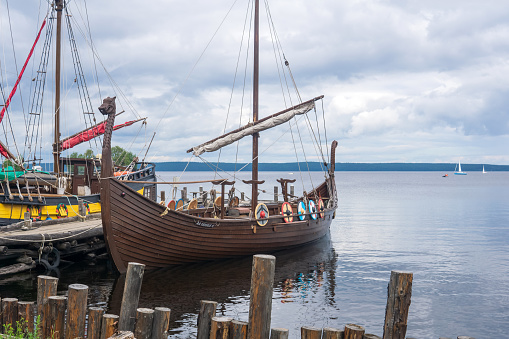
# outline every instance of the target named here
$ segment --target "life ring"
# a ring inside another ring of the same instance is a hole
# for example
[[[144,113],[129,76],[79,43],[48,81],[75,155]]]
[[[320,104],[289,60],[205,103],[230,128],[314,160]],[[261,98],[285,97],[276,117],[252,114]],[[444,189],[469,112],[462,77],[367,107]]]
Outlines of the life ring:
[[[319,216],[320,218],[324,218],[324,212],[323,212],[325,209],[323,200],[320,198],[318,201],[318,210],[320,211]]]
[[[316,205],[313,200],[310,200],[309,203],[309,210],[311,214],[312,215],[310,215],[313,220],[316,220],[317,218],[318,217],[316,213],[317,211]]]
[[[172,210],[175,210],[176,206],[176,204],[175,200],[171,199],[167,206],[167,207]]]
[[[257,222],[258,226],[265,226],[268,222],[269,215],[269,211],[267,207],[264,203],[259,203],[256,207],[255,211],[255,215]]]
[[[281,207],[281,213],[284,217],[283,219],[285,223],[289,223],[293,222],[293,210],[290,203],[288,202],[284,202]]]
[[[39,263],[43,265],[47,270],[51,270],[55,269],[59,266],[60,262],[60,254],[58,250],[54,246],[49,253],[44,253],[39,261]]]
[[[300,201],[298,205],[298,208],[299,220],[301,220],[301,221],[305,219],[306,207],[304,202],[302,201]]]
[[[57,217],[58,219],[67,217],[68,215],[68,211],[66,205],[63,203],[59,203],[57,206],[56,211]],[[63,215],[62,210],[65,211],[65,216]]]
[[[182,211],[183,209],[184,203],[183,199],[178,199],[180,200],[177,200],[175,209],[178,211]]]

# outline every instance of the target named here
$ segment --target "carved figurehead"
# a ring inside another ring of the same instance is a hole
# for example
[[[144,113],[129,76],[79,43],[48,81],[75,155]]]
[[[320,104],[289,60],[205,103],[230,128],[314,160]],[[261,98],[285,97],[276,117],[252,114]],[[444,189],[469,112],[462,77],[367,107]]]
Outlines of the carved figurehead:
[[[116,110],[116,106],[115,101],[116,97],[108,97],[103,100],[103,104],[99,107],[99,111],[104,115],[107,115],[105,130],[103,141],[102,153],[101,170],[101,178],[113,177],[113,164],[111,156],[111,138],[113,130]]]

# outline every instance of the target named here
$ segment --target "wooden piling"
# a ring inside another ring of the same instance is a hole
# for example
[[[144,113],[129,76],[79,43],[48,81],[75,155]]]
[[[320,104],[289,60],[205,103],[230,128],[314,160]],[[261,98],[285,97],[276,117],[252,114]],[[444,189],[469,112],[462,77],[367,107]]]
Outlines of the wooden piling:
[[[57,291],[58,278],[47,276],[42,275],[37,277],[38,278],[37,295],[37,314],[40,318],[40,333],[44,334],[48,325],[47,318],[48,320],[47,313],[49,312],[48,301],[48,297],[56,295]]]
[[[383,335],[383,339],[404,339],[406,335],[408,314],[411,301],[411,297],[413,274],[408,272],[396,271],[391,271],[390,281],[388,287],[388,291],[386,311]]]
[[[108,314],[104,314],[102,318],[101,329],[101,334],[100,338],[103,339],[109,338],[113,336],[117,331],[118,327],[119,316],[118,315]]]
[[[143,264],[130,262],[128,265],[120,313],[118,328],[119,331],[130,331],[134,333],[136,317],[136,312],[138,305],[144,271],[145,265]]]
[[[346,324],[344,330],[344,339],[363,339],[363,338],[365,331],[364,327],[358,325],[352,324]]]
[[[154,316],[152,330],[152,339],[167,339],[168,335],[169,326],[171,311],[169,308],[163,307],[156,307],[154,310]]]
[[[135,339],[134,333],[130,331],[120,331],[117,333],[115,333],[111,336],[107,338],[111,339]]]
[[[227,339],[229,338],[229,334],[230,324],[232,320],[232,318],[228,317],[212,317],[211,322],[210,339]]]
[[[269,338],[270,334],[271,312],[273,288],[275,269],[275,257],[271,255],[254,255],[253,258],[251,283],[249,317],[248,334],[248,338],[252,339],[259,338],[264,339]]]
[[[374,334],[364,334],[364,335],[363,339],[383,339],[379,336]],[[410,339],[412,338],[408,338],[406,339]]]
[[[67,311],[65,337],[66,339],[83,338],[85,337],[85,327],[87,307],[88,286],[80,284],[70,284],[68,290],[68,304]]]
[[[3,325],[11,325],[14,332],[16,332],[18,317],[18,298],[3,298],[1,301],[1,312],[3,315]],[[2,329],[5,333],[5,330],[2,325]]]
[[[150,339],[152,335],[152,330],[154,315],[154,310],[147,308],[137,308],[136,321],[134,334],[135,338],[140,339]]]
[[[284,328],[272,328],[271,330],[270,339],[288,339],[289,337],[289,330]]]
[[[344,337],[344,331],[334,328],[327,327],[323,329],[323,334],[322,339],[343,339]]]
[[[234,320],[230,323],[230,332],[229,339],[247,339],[248,329],[248,323],[244,321]]]
[[[87,335],[87,339],[100,339],[101,332],[102,318],[104,314],[104,309],[100,307],[89,307],[88,312],[88,320]]]
[[[45,330],[46,331],[42,333],[45,338],[59,339],[64,338],[65,328],[65,314],[67,301],[67,297],[63,296],[50,296],[48,299],[48,313],[46,314],[48,326],[46,326]]]
[[[322,329],[320,328],[304,326],[302,327],[301,328],[301,338],[304,339],[321,339],[322,335]]]
[[[217,306],[217,302],[202,300],[201,302],[200,311],[198,317],[197,339],[208,339],[210,335],[211,324],[211,320],[215,315],[216,310]]]
[[[18,321],[20,321],[20,325],[22,326],[22,330],[24,333],[29,332],[33,332],[34,330],[35,302],[30,302],[18,301]]]

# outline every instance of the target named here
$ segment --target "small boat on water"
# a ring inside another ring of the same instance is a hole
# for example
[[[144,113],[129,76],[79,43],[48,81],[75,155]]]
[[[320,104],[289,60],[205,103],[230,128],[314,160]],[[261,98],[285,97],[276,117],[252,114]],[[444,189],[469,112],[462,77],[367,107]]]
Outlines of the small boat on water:
[[[448,174],[445,174],[441,177],[448,177]]]
[[[278,179],[282,190],[282,200],[258,201],[259,187],[265,181],[258,179],[258,143],[259,133],[287,122],[291,128],[295,128],[299,117],[306,118],[307,113],[316,109],[316,101],[322,100],[323,95],[312,99],[298,104],[258,120],[258,45],[259,41],[258,22],[258,0],[254,4],[254,73],[252,121],[246,125],[188,150],[198,157],[205,152],[214,152],[247,136],[252,136],[251,179],[243,182],[251,187],[251,198],[246,202],[240,202],[233,189],[225,190],[234,186],[236,181],[222,178],[197,182],[178,182],[184,184],[208,182],[221,187],[218,196],[210,199],[211,203],[200,205],[193,199],[184,208],[176,207],[174,202],[168,207],[137,193],[120,181],[112,179],[111,165],[106,165],[106,160],[111,158],[109,146],[110,135],[105,135],[103,149],[103,178],[101,182],[101,195],[103,230],[107,246],[117,268],[121,273],[126,271],[129,262],[138,262],[146,265],[146,269],[154,269],[166,266],[244,256],[260,253],[269,253],[310,243],[322,238],[327,235],[337,207],[337,196],[335,182],[335,150],[338,142],[333,141],[330,147],[330,159],[324,158],[329,146],[323,147],[315,138],[315,149],[320,149],[324,178],[322,182],[312,186],[310,190],[304,190],[302,196],[294,196],[290,185],[297,179]],[[115,117],[114,111],[102,112],[108,115],[106,132],[111,131]],[[293,138],[288,138],[286,142],[291,142]]]
[[[484,164],[483,166],[482,172],[483,174],[488,173],[485,171]]]
[[[467,175],[467,173],[462,171],[461,166],[461,164],[459,160],[458,165],[456,169],[458,170],[453,173],[456,175]]]

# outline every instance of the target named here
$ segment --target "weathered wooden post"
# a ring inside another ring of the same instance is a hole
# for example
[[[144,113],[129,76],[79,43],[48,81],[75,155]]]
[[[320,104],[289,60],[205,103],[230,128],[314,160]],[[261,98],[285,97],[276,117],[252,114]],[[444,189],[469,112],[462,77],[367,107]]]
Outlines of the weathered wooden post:
[[[1,300],[1,312],[3,315],[3,324],[0,324],[1,325],[6,325],[10,324],[15,333],[17,327],[16,323],[18,320],[18,298],[5,298]],[[5,331],[4,327],[2,326],[2,331]]]
[[[210,335],[211,324],[211,320],[215,315],[216,310],[217,306],[217,302],[202,300],[201,302],[200,311],[198,317],[197,339],[208,339]]]
[[[280,328],[272,328],[271,331],[270,339],[288,339],[289,337],[289,331],[288,329]]]
[[[386,339],[404,339],[406,334],[409,308],[411,301],[411,297],[413,274],[409,272],[395,271],[391,271],[390,281],[388,287],[388,292],[384,327],[383,338]]]
[[[344,335],[344,331],[334,328],[327,327],[323,329],[323,334],[322,339],[343,339]]]
[[[364,327],[354,324],[346,324],[344,330],[344,339],[363,339],[363,338],[365,331]]]
[[[154,316],[152,330],[152,339],[168,339],[168,332],[170,319],[171,309],[164,307],[156,307],[154,310]]]
[[[83,199],[78,199],[78,212],[80,216],[80,220],[83,221],[85,221],[87,212],[87,210],[85,206],[84,201]]]
[[[102,319],[101,330],[101,337],[99,338],[103,339],[110,338],[116,331],[117,333],[119,317],[118,315],[108,314],[104,314]]]
[[[230,339],[247,339],[248,323],[244,321],[236,320],[232,320],[231,324],[230,325]]]
[[[48,326],[46,314],[49,312],[48,301],[48,297],[56,295],[57,291],[58,278],[47,276],[42,275],[38,276],[37,299],[37,313],[40,318],[40,333],[44,334],[47,326]]]
[[[364,334],[363,339],[383,339],[380,336],[373,334]],[[406,339],[410,339],[412,338],[408,338]]]
[[[228,339],[229,337],[229,331],[232,318],[226,317],[212,317],[211,322],[210,339]]]
[[[66,322],[65,339],[84,338],[85,336],[85,330],[87,306],[88,286],[80,284],[70,284],[68,290],[68,301]]]
[[[100,307],[90,307],[88,311],[88,320],[87,335],[87,339],[100,339],[101,331],[101,326],[102,318],[104,314],[104,309]]]
[[[122,300],[118,329],[120,331],[129,331],[134,332],[136,317],[136,312],[139,299],[144,271],[145,265],[143,264],[130,262],[127,269],[126,278]]]
[[[135,329],[134,334],[135,338],[144,339],[150,339],[152,335],[152,330],[154,314],[154,310],[147,308],[138,308],[137,311]]]
[[[165,205],[165,200],[166,202],[165,195],[165,191],[161,191],[160,196],[161,194],[161,204]]]
[[[275,257],[271,255],[254,255],[253,258],[251,283],[248,334],[248,339],[267,339],[270,335],[271,312],[275,267]]]
[[[30,302],[18,301],[18,319],[21,323],[23,332],[33,332],[34,330],[35,302]]]
[[[278,186],[274,186],[274,201],[277,202],[278,200]]]
[[[321,339],[322,335],[322,329],[313,327],[312,327],[305,326],[301,327],[301,338],[304,339]]]
[[[63,296],[52,296],[48,298],[48,325],[45,330],[44,337],[48,338],[59,339],[64,338],[65,322],[65,313],[66,307],[67,297]]]

